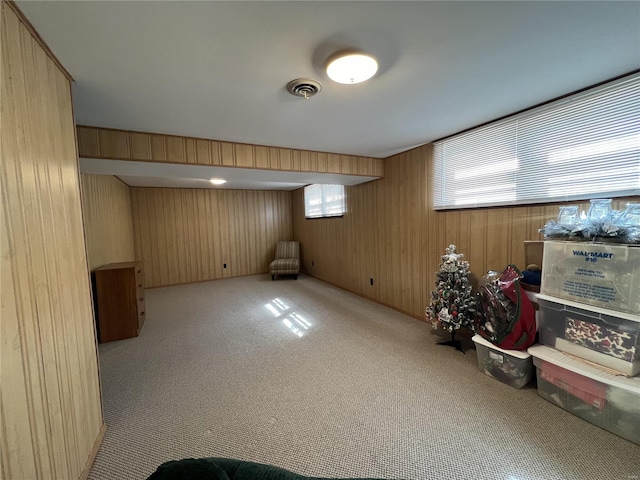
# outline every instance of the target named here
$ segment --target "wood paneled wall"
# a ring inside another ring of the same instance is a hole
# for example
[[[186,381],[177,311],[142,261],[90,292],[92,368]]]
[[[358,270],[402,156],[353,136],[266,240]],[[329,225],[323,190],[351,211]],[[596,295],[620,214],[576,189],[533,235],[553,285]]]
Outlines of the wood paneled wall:
[[[5,479],[77,479],[86,474],[104,432],[99,385],[97,352],[82,221],[77,151],[69,80],[32,34],[30,28],[14,5],[3,1],[1,5],[1,121],[2,168],[1,319],[1,473]]]
[[[333,173],[379,177],[383,177],[383,159],[285,148],[270,147],[194,138],[81,126],[77,127],[79,151],[80,157],[125,160],[146,161],[263,169],[291,171]]]
[[[145,282],[148,287],[153,287],[269,272],[269,264],[274,257],[277,240],[292,240],[291,193],[287,191],[265,191],[149,188],[132,188],[132,194],[136,252],[136,258],[144,260]]]
[[[424,279],[422,271],[426,257],[426,240],[422,234],[426,229],[428,219],[422,214],[426,209],[424,192],[426,181],[425,161],[415,149],[400,161],[393,161],[385,166],[385,179],[353,187],[346,187],[347,212],[343,218],[306,220],[304,216],[304,194],[302,188],[293,192],[293,208],[294,238],[300,241],[304,268],[311,275],[361,295],[368,297],[406,312],[418,312],[422,310]],[[369,285],[372,277],[375,284]]]
[[[82,196],[84,221],[89,269],[92,271],[99,267],[109,263],[135,261],[131,191],[130,187],[114,176],[106,175],[92,175],[82,174]]]
[[[433,210],[430,189],[432,146],[428,145],[385,159],[385,179],[347,188],[347,212],[343,218],[305,220],[303,189],[294,190],[292,200],[294,238],[300,241],[304,268],[311,275],[422,319],[430,300],[440,259],[448,245],[454,244],[470,263],[475,284],[489,270],[502,270],[509,262],[525,269],[523,240],[543,240],[538,230],[549,220],[557,217],[558,205],[509,207],[437,212]],[[614,207],[621,210],[627,201],[640,201],[640,196],[616,201]],[[588,207],[588,202],[572,202]],[[374,279],[373,287],[368,281]]]

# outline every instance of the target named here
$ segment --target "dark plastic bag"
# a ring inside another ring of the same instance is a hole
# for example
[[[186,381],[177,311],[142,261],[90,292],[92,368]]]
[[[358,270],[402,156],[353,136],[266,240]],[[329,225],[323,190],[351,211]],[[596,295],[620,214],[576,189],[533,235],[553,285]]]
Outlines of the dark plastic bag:
[[[481,287],[479,294],[482,306],[482,314],[476,327],[478,332],[481,336],[500,348],[508,350],[525,350],[535,343],[536,331],[535,311],[531,302],[524,291],[520,283],[522,276],[521,272],[513,265],[508,265],[502,273],[490,272],[485,278],[486,283]]]

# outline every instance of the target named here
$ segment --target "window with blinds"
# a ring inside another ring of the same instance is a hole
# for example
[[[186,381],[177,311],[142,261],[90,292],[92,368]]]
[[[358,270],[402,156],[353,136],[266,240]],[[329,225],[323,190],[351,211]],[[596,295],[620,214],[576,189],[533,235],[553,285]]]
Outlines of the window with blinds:
[[[540,203],[633,195],[640,195],[640,74],[635,74],[579,93],[440,141],[434,144],[434,209],[448,209]]]
[[[304,188],[305,206],[305,218],[336,217],[343,216],[345,211],[345,193],[343,185],[314,184]]]

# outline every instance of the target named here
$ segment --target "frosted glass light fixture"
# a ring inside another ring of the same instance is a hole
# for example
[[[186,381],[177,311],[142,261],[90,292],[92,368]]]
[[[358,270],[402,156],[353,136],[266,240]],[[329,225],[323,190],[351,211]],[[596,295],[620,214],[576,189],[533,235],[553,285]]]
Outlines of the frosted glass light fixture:
[[[329,58],[327,65],[327,74],[333,81],[344,84],[353,84],[360,83],[369,79],[374,76],[378,69],[378,63],[372,56],[361,53],[351,52],[341,52]]]
[[[221,185],[227,182],[225,181],[227,180],[220,178],[211,178],[210,181],[213,185]]]

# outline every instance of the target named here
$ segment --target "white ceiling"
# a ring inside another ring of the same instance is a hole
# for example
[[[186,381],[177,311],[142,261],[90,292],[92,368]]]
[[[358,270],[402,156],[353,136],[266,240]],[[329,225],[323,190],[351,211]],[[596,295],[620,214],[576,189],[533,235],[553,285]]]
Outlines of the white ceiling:
[[[77,124],[216,139],[228,141],[378,157],[388,156],[640,68],[640,2],[591,1],[413,2],[380,2],[302,1],[296,2],[86,1],[17,1],[18,5],[75,80],[74,105]],[[359,48],[379,58],[380,70],[372,80],[358,86],[331,83],[323,69],[327,56],[344,48]],[[323,83],[323,91],[308,101],[286,93],[286,83],[297,77],[309,77]]]

